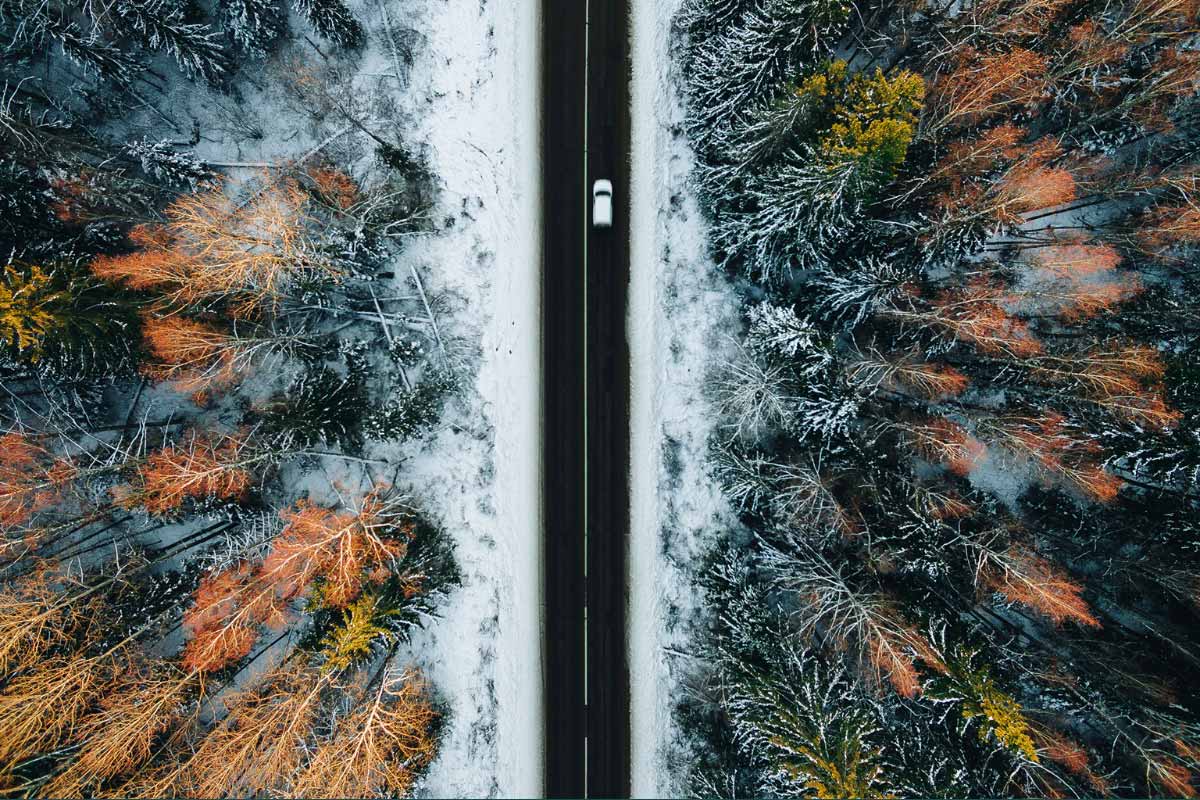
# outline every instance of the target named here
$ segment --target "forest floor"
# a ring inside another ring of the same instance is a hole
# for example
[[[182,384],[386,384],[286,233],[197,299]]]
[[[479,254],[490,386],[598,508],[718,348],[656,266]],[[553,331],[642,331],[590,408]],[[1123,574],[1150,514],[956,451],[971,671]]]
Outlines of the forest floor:
[[[537,5],[411,0],[358,0],[347,4],[369,32],[362,55],[347,58],[299,32],[264,64],[243,68],[232,96],[179,80],[126,118],[113,133],[130,139],[174,137],[236,184],[278,164],[327,154],[370,171],[374,144],[360,127],[345,122],[352,114],[405,143],[433,174],[435,205],[429,212],[432,230],[415,236],[402,250],[381,292],[410,295],[418,275],[460,388],[432,432],[398,444],[369,442],[364,456],[401,465],[396,480],[430,519],[451,535],[462,578],[433,619],[402,648],[401,661],[420,665],[436,690],[445,719],[439,754],[416,793],[429,796],[535,796],[541,792],[542,758],[539,485],[539,291],[536,103]],[[313,473],[289,475],[287,485],[319,497],[348,480],[366,480],[358,464],[333,461]],[[146,390],[139,414],[157,402],[154,390]],[[280,376],[265,373],[256,379],[265,387]]]
[[[439,431],[405,467],[423,506],[434,510],[455,541],[464,584],[450,596],[439,622],[413,638],[414,652],[447,700],[450,721],[423,791],[430,796],[535,796],[541,791],[540,538],[538,523],[539,270],[538,266],[536,92],[536,4],[403,1],[395,13],[426,36],[402,99],[416,123],[432,170],[440,179],[440,202],[434,218],[445,220],[438,235],[419,238],[402,256],[416,265],[427,265],[437,293],[450,300],[448,328],[478,352],[469,360],[478,370],[457,404],[448,409]]]
[[[670,765],[681,763],[684,743],[672,712],[685,690],[692,661],[688,652],[703,601],[696,583],[700,564],[716,532],[739,524],[707,469],[708,443],[718,416],[705,387],[714,366],[736,347],[740,304],[728,277],[707,257],[705,224],[689,181],[694,159],[682,127],[684,115],[672,49],[672,24],[680,0],[633,3],[633,217],[629,330],[632,362],[631,479],[632,483],[630,657],[634,796],[680,796],[684,791]]]

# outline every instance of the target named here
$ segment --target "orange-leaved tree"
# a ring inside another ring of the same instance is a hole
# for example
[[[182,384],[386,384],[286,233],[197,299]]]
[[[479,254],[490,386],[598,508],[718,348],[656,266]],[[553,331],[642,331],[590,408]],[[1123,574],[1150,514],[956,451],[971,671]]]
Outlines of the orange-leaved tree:
[[[184,619],[191,636],[183,654],[186,667],[204,671],[217,670],[249,654],[262,625],[278,625],[286,619],[289,605],[320,582],[320,602],[335,608],[346,608],[367,586],[380,584],[399,571],[413,532],[410,513],[401,499],[378,487],[363,498],[356,510],[341,511],[325,508],[306,500],[280,513],[285,524],[260,565],[241,564],[206,577],[197,590],[193,606]]]
[[[276,335],[240,334],[236,328],[227,331],[212,324],[174,315],[162,317],[146,315],[142,331],[143,339],[155,362],[143,366],[143,371],[153,379],[170,381],[183,391],[194,391],[226,385],[258,358],[280,351],[297,341],[294,336]]]
[[[295,179],[286,177],[268,179],[244,201],[221,189],[180,197],[166,209],[164,222],[136,228],[130,238],[139,249],[128,255],[99,257],[91,264],[98,277],[160,294],[170,307],[187,307],[213,298],[227,300],[234,315],[249,315],[274,308],[291,285],[300,277],[318,275],[337,280],[342,271],[336,259],[326,254],[320,244],[322,233],[331,223],[327,217],[314,213],[312,201]]]
[[[179,510],[187,500],[217,499],[235,501],[244,497],[253,480],[252,469],[270,458],[270,453],[252,445],[249,434],[207,434],[193,430],[181,437],[179,441],[169,444],[147,456],[138,467],[131,484],[114,489],[119,504],[129,508],[140,507],[155,515],[168,514]]]
[[[432,727],[437,715],[432,706],[425,682],[416,671],[384,676],[376,688],[370,688],[358,699],[350,713],[337,720],[331,734],[318,741],[310,759],[291,787],[291,793],[300,797],[323,795],[344,797],[401,796],[409,792],[421,770],[431,762],[436,750]]]

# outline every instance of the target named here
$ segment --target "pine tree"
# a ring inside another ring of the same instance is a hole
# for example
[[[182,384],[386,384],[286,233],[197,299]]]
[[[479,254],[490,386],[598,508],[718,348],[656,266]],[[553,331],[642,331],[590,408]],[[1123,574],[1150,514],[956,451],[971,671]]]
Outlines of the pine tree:
[[[253,58],[265,58],[274,48],[287,30],[287,20],[283,9],[277,0],[222,0],[219,4],[220,15],[225,32],[242,51]]]
[[[193,191],[212,187],[216,182],[216,175],[206,164],[190,154],[177,151],[166,141],[155,143],[142,140],[132,142],[125,147],[129,155],[139,161],[144,171],[163,183],[174,186],[187,188]]]
[[[283,394],[273,399],[263,410],[266,419],[264,433],[286,436],[288,445],[304,449],[320,442],[356,449],[362,444],[362,427],[368,412],[368,396],[361,371],[351,366],[345,376],[324,365],[304,372],[293,380]]]
[[[406,439],[418,435],[437,420],[441,413],[442,406],[446,399],[456,389],[456,381],[451,373],[443,371],[434,371],[425,376],[410,389],[399,389],[364,421],[364,430],[370,437],[381,439]]]
[[[341,624],[337,625],[322,641],[321,657],[325,660],[321,668],[326,671],[338,672],[346,669],[370,656],[376,647],[389,641],[393,636],[391,629],[385,624],[387,616],[396,614],[394,610],[380,607],[379,597],[370,594],[364,594],[346,608]]]
[[[225,81],[231,69],[231,64],[217,33],[206,24],[187,22],[185,18],[186,6],[166,0],[119,0],[114,6],[117,22],[127,34],[135,37],[147,48],[168,53],[187,77],[201,79],[213,85],[219,85]]]
[[[293,0],[293,7],[297,13],[305,19],[318,34],[345,48],[354,49],[361,47],[365,39],[365,34],[361,25],[340,0]]]
[[[1030,724],[1018,702],[999,687],[987,666],[981,663],[979,651],[955,644],[943,657],[944,673],[933,678],[925,694],[935,701],[956,703],[963,727],[975,727],[980,740],[990,738],[1021,757],[1036,763],[1039,759],[1031,734]]]
[[[737,671],[728,678],[728,707],[737,739],[744,750],[767,760],[768,783],[759,790],[763,793],[779,797],[856,798],[883,798],[888,796],[882,748],[874,742],[881,726],[868,698],[854,693],[841,673],[821,669],[810,655],[783,646],[772,664],[762,668],[729,665]]]
[[[120,373],[128,368],[132,335],[136,330],[136,319],[128,302],[99,286],[87,275],[63,262],[41,265],[11,262],[0,270],[0,335],[13,358],[42,368],[52,375],[67,378]]]

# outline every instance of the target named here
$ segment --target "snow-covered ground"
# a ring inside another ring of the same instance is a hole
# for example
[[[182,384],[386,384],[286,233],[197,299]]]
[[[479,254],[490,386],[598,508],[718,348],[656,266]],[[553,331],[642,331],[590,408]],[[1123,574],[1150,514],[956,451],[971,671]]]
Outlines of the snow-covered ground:
[[[706,467],[708,441],[717,415],[704,388],[713,363],[732,348],[740,325],[739,302],[731,285],[706,255],[704,223],[688,181],[694,159],[681,128],[684,116],[671,51],[671,22],[681,0],[635,0],[633,16],[633,219],[630,321],[632,396],[632,514],[630,635],[633,780],[633,796],[680,796],[682,751],[672,715],[689,662],[688,647],[701,598],[695,585],[695,568],[717,531],[736,521]]]
[[[470,3],[459,0],[400,0],[393,13],[423,36],[402,102],[419,130],[416,136],[442,188],[435,219],[444,220],[440,234],[419,238],[402,256],[420,267],[434,293],[443,296],[444,325],[468,350],[466,361],[480,365],[461,402],[449,407],[441,429],[405,467],[405,480],[413,484],[420,505],[431,511],[454,537],[464,580],[445,605],[440,619],[415,638],[412,649],[448,705],[449,721],[438,756],[421,792],[430,796],[535,796],[541,793],[542,705],[540,606],[539,397],[539,260],[537,14],[536,3]]]
[[[117,135],[155,140],[166,134],[185,146],[196,121],[200,138],[190,150],[236,181],[276,164],[322,154],[371,172],[374,143],[346,120],[345,108],[418,153],[435,176],[438,194],[432,217],[436,231],[413,238],[395,262],[393,294],[411,294],[410,271],[418,271],[463,387],[434,432],[416,441],[371,446],[369,456],[403,464],[396,481],[413,495],[414,505],[452,536],[463,579],[424,630],[418,632],[396,661],[421,665],[448,714],[440,753],[417,793],[435,797],[536,796],[542,791],[541,575],[540,564],[540,312],[538,3],[453,0],[348,0],[369,36],[360,56],[329,55],[297,36],[267,62],[243,69],[236,95],[224,95],[186,81],[174,81],[155,102],[129,116]],[[361,470],[333,460],[316,473],[288,476],[288,490],[320,496]],[[257,381],[278,383],[278,375],[264,373]],[[323,90],[301,92],[317,83]]]

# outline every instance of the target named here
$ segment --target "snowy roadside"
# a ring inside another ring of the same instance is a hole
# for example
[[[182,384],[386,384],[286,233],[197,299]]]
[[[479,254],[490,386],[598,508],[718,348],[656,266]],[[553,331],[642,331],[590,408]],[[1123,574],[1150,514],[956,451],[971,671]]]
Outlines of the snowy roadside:
[[[416,264],[444,305],[438,312],[467,350],[463,360],[479,368],[464,388],[462,401],[449,407],[441,429],[405,464],[405,476],[420,501],[453,536],[464,581],[441,610],[441,619],[413,638],[412,651],[448,705],[448,726],[421,793],[431,796],[535,796],[541,792],[541,698],[539,480],[539,302],[537,132],[537,4],[466,3],[401,0],[395,13],[425,37],[401,103],[420,129],[416,137],[440,182],[439,234],[419,238],[404,253],[397,280],[408,264]]]
[[[695,568],[711,543],[711,534],[736,521],[706,468],[708,440],[717,416],[703,390],[712,362],[731,347],[740,324],[739,301],[727,279],[706,255],[703,220],[688,181],[694,159],[682,130],[684,114],[671,55],[671,24],[681,0],[637,0],[633,5],[633,163],[631,269],[629,336],[631,349],[631,483],[632,487],[630,649],[632,729],[632,787],[634,796],[680,796],[684,789],[670,765],[681,762],[681,744],[672,714],[689,667],[687,652],[701,599],[695,583]]]

